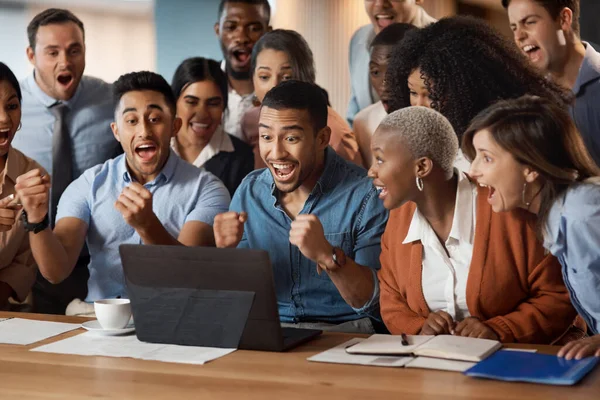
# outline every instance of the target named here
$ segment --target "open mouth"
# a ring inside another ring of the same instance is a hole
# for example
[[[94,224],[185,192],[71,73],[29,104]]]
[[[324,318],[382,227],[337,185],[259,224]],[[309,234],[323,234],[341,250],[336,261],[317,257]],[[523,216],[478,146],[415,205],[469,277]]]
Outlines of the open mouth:
[[[208,129],[210,126],[210,124],[208,124],[197,122],[191,122],[189,125],[190,128],[194,133],[199,135],[206,134]]]
[[[378,195],[379,199],[383,200],[388,194],[387,186],[379,185],[376,184],[374,185],[378,193]]]
[[[493,201],[496,190],[494,187],[479,183],[480,186],[488,188],[488,199],[487,197],[488,203],[491,203]]]
[[[292,179],[297,166],[292,163],[270,163],[273,169],[274,175],[277,180],[281,182],[286,182]]]
[[[395,17],[394,15],[388,14],[377,14],[375,17],[378,26],[382,29],[383,29],[390,25],[394,23]]]
[[[151,161],[157,153],[158,148],[155,143],[149,143],[148,142],[137,145],[134,150],[137,156],[143,160],[141,161],[147,162]]]
[[[251,50],[247,49],[234,49],[232,53],[233,57],[237,62],[237,63],[242,65],[246,65],[249,63],[251,54]]]
[[[526,45],[522,47],[522,51],[529,57],[531,61],[536,61],[540,58],[541,52],[539,47],[534,45]]]
[[[57,79],[60,85],[61,84],[63,86],[69,86],[73,80],[73,75],[70,73],[62,73],[58,75]]]
[[[6,128],[2,128],[1,130],[0,128],[0,146],[4,147],[4,146],[8,145],[10,137],[10,129]]]

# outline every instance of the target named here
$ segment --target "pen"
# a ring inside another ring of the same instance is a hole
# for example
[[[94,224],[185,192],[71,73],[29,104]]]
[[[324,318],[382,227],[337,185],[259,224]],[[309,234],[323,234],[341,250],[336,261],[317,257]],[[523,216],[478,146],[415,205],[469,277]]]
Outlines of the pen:
[[[409,345],[407,335],[405,333],[401,333],[401,343],[403,346],[407,346]]]

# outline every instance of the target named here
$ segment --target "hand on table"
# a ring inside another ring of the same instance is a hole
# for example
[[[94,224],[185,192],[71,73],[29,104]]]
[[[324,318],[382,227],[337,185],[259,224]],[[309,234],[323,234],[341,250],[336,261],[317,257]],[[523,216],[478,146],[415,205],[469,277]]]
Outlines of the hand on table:
[[[459,336],[477,338],[496,340],[500,340],[498,336],[489,326],[482,322],[478,318],[472,317],[468,317],[456,325],[453,334]]]
[[[451,315],[443,311],[436,312],[431,312],[428,316],[426,320],[419,333],[421,335],[429,335],[452,334],[453,332],[455,323]]]
[[[568,360],[573,359],[581,359],[585,357],[592,356],[600,357],[600,335],[596,335],[590,337],[570,342],[561,348],[558,354],[559,357],[563,357]]]

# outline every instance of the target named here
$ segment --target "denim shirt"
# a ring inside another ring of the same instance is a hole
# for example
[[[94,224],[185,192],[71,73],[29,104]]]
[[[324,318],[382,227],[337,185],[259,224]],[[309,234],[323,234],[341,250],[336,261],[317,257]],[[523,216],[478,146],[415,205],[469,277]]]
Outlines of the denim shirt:
[[[569,292],[572,304],[580,315],[584,318],[589,328],[596,334],[600,333],[600,185],[594,184],[581,184],[569,188],[566,194],[552,206],[547,221],[544,244],[561,263],[564,282]]]
[[[323,226],[326,238],[330,244],[341,248],[347,256],[359,264],[372,269],[374,282],[373,296],[361,309],[355,309],[346,303],[326,272],[317,275],[316,263],[304,257],[298,248],[288,242],[292,220],[285,212],[278,201],[278,192],[269,168],[255,171],[246,177],[233,197],[230,210],[239,212],[246,211],[249,215],[239,247],[267,250],[272,263],[279,313],[282,322],[317,322],[340,323],[368,316],[379,319],[379,287],[376,272],[380,267],[380,237],[384,231],[388,215],[364,169],[342,159],[330,147],[326,149],[325,168],[299,214],[312,214],[318,217]]]

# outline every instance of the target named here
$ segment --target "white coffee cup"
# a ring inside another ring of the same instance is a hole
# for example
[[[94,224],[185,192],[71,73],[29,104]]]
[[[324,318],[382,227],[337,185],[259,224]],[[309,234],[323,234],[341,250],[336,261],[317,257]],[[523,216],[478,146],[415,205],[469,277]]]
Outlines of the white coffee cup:
[[[99,300],[94,302],[94,308],[97,319],[102,328],[106,330],[119,329],[125,328],[129,323],[131,316],[131,305],[129,299],[106,299],[104,300]]]

